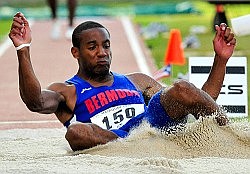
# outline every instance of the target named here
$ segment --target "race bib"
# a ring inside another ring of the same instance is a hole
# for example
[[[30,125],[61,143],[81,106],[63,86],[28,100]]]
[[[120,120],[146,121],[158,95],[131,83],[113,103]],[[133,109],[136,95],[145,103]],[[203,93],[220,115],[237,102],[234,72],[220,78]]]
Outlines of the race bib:
[[[127,105],[123,105],[117,106],[107,109],[104,111],[98,114],[97,114],[91,118],[91,122],[101,127],[101,128],[109,130],[110,129],[117,129],[124,125],[125,124],[132,118],[144,112],[144,104],[129,104]]]

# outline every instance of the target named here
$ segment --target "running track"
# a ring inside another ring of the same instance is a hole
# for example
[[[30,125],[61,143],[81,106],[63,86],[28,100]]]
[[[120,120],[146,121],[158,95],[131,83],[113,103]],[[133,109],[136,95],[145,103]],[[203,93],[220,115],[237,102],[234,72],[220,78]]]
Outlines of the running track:
[[[26,128],[60,128],[62,126],[53,114],[45,115],[30,112],[21,100],[19,95],[18,86],[18,78],[17,71],[18,67],[16,55],[16,51],[8,38],[4,43],[0,45],[0,77],[1,81],[0,86],[0,130]],[[64,38],[64,33],[66,26],[66,21],[61,20],[62,37],[56,41],[52,41],[49,36],[51,27],[52,27],[51,21],[43,20],[32,22],[32,37],[31,56],[34,69],[37,76],[43,88],[44,87],[53,82],[62,82],[76,73],[77,69],[77,62],[70,54],[71,42]],[[150,55],[139,37],[137,27],[133,25],[127,17],[122,18],[104,17],[98,18],[80,18],[76,20],[76,25],[85,20],[94,20],[101,23],[108,28],[111,34],[111,46],[113,54],[112,69],[114,71],[122,73],[126,73],[138,71],[151,75],[155,69]]]

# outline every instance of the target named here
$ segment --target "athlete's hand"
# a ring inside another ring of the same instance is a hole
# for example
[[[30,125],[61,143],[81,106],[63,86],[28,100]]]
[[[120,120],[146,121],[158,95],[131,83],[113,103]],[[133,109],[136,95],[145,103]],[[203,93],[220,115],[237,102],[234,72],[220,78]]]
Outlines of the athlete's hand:
[[[19,12],[13,17],[13,23],[12,23],[9,35],[9,37],[12,41],[15,47],[20,46],[18,45],[24,44],[31,43],[31,30],[29,26],[29,24],[27,20],[23,14]]]
[[[228,26],[224,23],[223,23],[219,25],[221,26],[216,25],[215,27],[216,31],[216,34],[213,41],[214,49],[215,52],[218,57],[226,62],[232,55],[236,44],[236,40],[234,36],[234,34],[231,30],[231,28],[227,27]]]

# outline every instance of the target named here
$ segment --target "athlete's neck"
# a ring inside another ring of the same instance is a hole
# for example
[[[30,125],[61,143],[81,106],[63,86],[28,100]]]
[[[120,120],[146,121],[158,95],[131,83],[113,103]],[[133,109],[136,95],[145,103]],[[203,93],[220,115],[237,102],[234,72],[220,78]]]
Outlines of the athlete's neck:
[[[93,86],[95,87],[104,86],[111,86],[113,84],[114,78],[112,73],[110,71],[109,73],[105,75],[93,76],[88,76],[81,74],[78,73],[77,75],[89,83]]]

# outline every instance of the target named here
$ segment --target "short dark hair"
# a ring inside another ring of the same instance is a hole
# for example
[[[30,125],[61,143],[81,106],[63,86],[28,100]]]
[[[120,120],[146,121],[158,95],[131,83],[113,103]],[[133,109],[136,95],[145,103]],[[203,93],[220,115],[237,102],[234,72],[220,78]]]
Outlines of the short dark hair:
[[[81,40],[80,41],[80,36],[82,32],[83,31],[94,28],[102,28],[106,29],[109,35],[110,35],[109,31],[102,25],[96,22],[92,21],[87,21],[85,22],[84,22],[78,25],[74,30],[72,36],[72,43],[74,47],[80,48],[80,44]]]

